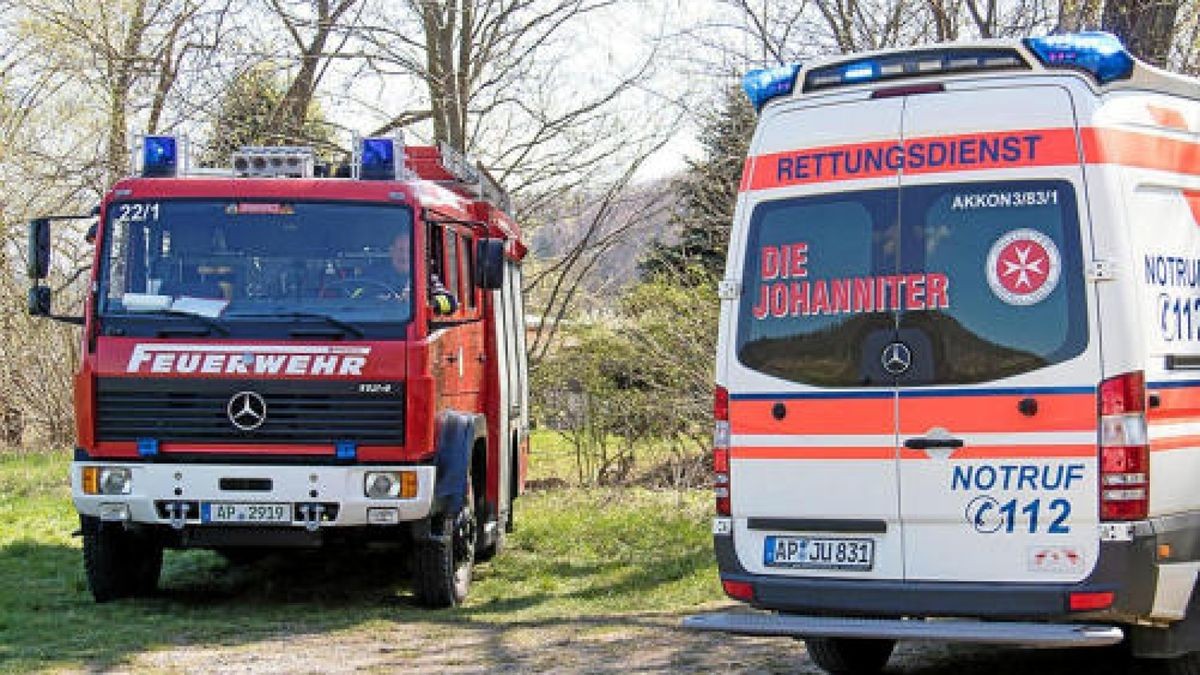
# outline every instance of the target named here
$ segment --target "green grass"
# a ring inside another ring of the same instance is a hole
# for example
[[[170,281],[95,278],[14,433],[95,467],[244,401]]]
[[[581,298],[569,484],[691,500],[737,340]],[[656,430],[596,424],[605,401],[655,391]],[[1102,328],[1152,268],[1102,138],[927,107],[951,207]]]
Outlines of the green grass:
[[[382,621],[419,623],[428,626],[477,622],[500,623],[645,611],[682,611],[720,598],[709,534],[709,493],[638,490],[553,490],[530,493],[517,501],[517,530],[496,562],[480,566],[467,606],[455,610],[427,611],[412,605],[404,564],[396,549],[273,556],[251,566],[231,566],[215,554],[202,551],[167,552],[160,598],[95,605],[87,591],[78,539],[70,536],[77,526],[66,478],[69,459],[62,455],[0,455],[0,670],[20,671],[67,667],[101,668],[125,662],[135,654],[174,644],[241,644],[274,635],[368,629]]]

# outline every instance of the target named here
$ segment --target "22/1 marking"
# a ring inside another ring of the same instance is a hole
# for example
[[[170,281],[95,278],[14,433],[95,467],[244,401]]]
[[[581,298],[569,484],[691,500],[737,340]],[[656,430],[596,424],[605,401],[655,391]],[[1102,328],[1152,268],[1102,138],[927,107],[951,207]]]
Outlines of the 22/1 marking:
[[[159,203],[123,203],[116,205],[118,210],[118,214],[116,218],[116,222],[135,222],[158,221],[160,214],[160,207]]]

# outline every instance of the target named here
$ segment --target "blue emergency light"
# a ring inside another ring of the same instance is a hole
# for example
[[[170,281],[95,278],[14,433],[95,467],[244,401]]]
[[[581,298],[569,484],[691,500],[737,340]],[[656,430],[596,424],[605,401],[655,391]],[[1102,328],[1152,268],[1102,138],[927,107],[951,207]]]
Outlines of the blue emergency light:
[[[139,457],[147,458],[157,456],[159,451],[159,444],[157,439],[153,438],[138,438],[136,441],[136,446]]]
[[[354,441],[341,440],[335,442],[335,455],[336,459],[346,461],[352,461],[356,459],[357,455],[357,446]]]
[[[790,64],[767,69],[758,69],[748,72],[743,79],[743,88],[755,110],[759,112],[767,102],[774,98],[791,94],[793,90],[800,68],[800,64]]]
[[[170,136],[145,136],[142,140],[142,165],[141,176],[146,177],[173,177],[177,175],[179,159],[177,138]]]
[[[1097,31],[1074,34],[1056,35],[1026,39],[1025,44],[1047,68],[1076,68],[1092,74],[1101,85],[1128,77],[1132,74],[1134,63],[1133,58],[1118,38],[1110,33]]]
[[[847,83],[852,83],[878,79],[877,67],[876,63],[868,61],[868,62],[853,63],[845,67],[842,72],[842,80]]]
[[[360,157],[359,178],[369,180],[395,180],[397,173],[397,144],[394,138],[362,138],[360,149]]]

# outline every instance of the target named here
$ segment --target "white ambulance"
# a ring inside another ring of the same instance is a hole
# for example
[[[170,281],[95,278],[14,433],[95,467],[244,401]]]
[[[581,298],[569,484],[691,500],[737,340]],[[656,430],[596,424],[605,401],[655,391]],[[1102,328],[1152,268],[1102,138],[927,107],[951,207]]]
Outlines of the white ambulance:
[[[1200,565],[1200,81],[1138,63],[1111,34],[1085,34],[892,50],[752,73],[746,87],[761,116],[744,169],[721,297],[716,404],[716,553],[726,594],[773,613],[727,613],[690,617],[688,628],[804,638],[816,663],[833,673],[879,671],[900,639],[1041,646],[1106,645],[1130,638],[1135,656],[1163,659],[1180,672],[1200,673],[1200,594],[1193,594]]]

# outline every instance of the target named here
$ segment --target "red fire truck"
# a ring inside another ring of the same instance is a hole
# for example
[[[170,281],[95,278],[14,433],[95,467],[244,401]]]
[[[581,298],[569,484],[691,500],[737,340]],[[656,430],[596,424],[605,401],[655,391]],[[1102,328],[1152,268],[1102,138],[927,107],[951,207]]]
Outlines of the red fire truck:
[[[513,501],[522,491],[528,456],[528,408],[520,265],[526,250],[502,189],[478,166],[445,146],[405,147],[398,139],[370,138],[357,142],[353,161],[331,172],[303,148],[246,148],[234,155],[231,171],[189,170],[183,139],[147,135],[134,151],[135,176],[119,181],[104,198],[94,230],[95,259],[83,317],[51,314],[49,217],[30,223],[30,313],[82,324],[82,360],[74,382],[78,441],[71,473],[74,503],[80,515],[87,578],[97,602],[150,593],[156,588],[164,549],[211,548],[235,557],[286,547],[349,546],[378,540],[396,542],[411,553],[414,594],[425,606],[455,606],[467,596],[474,562],[495,556],[512,525]]]

